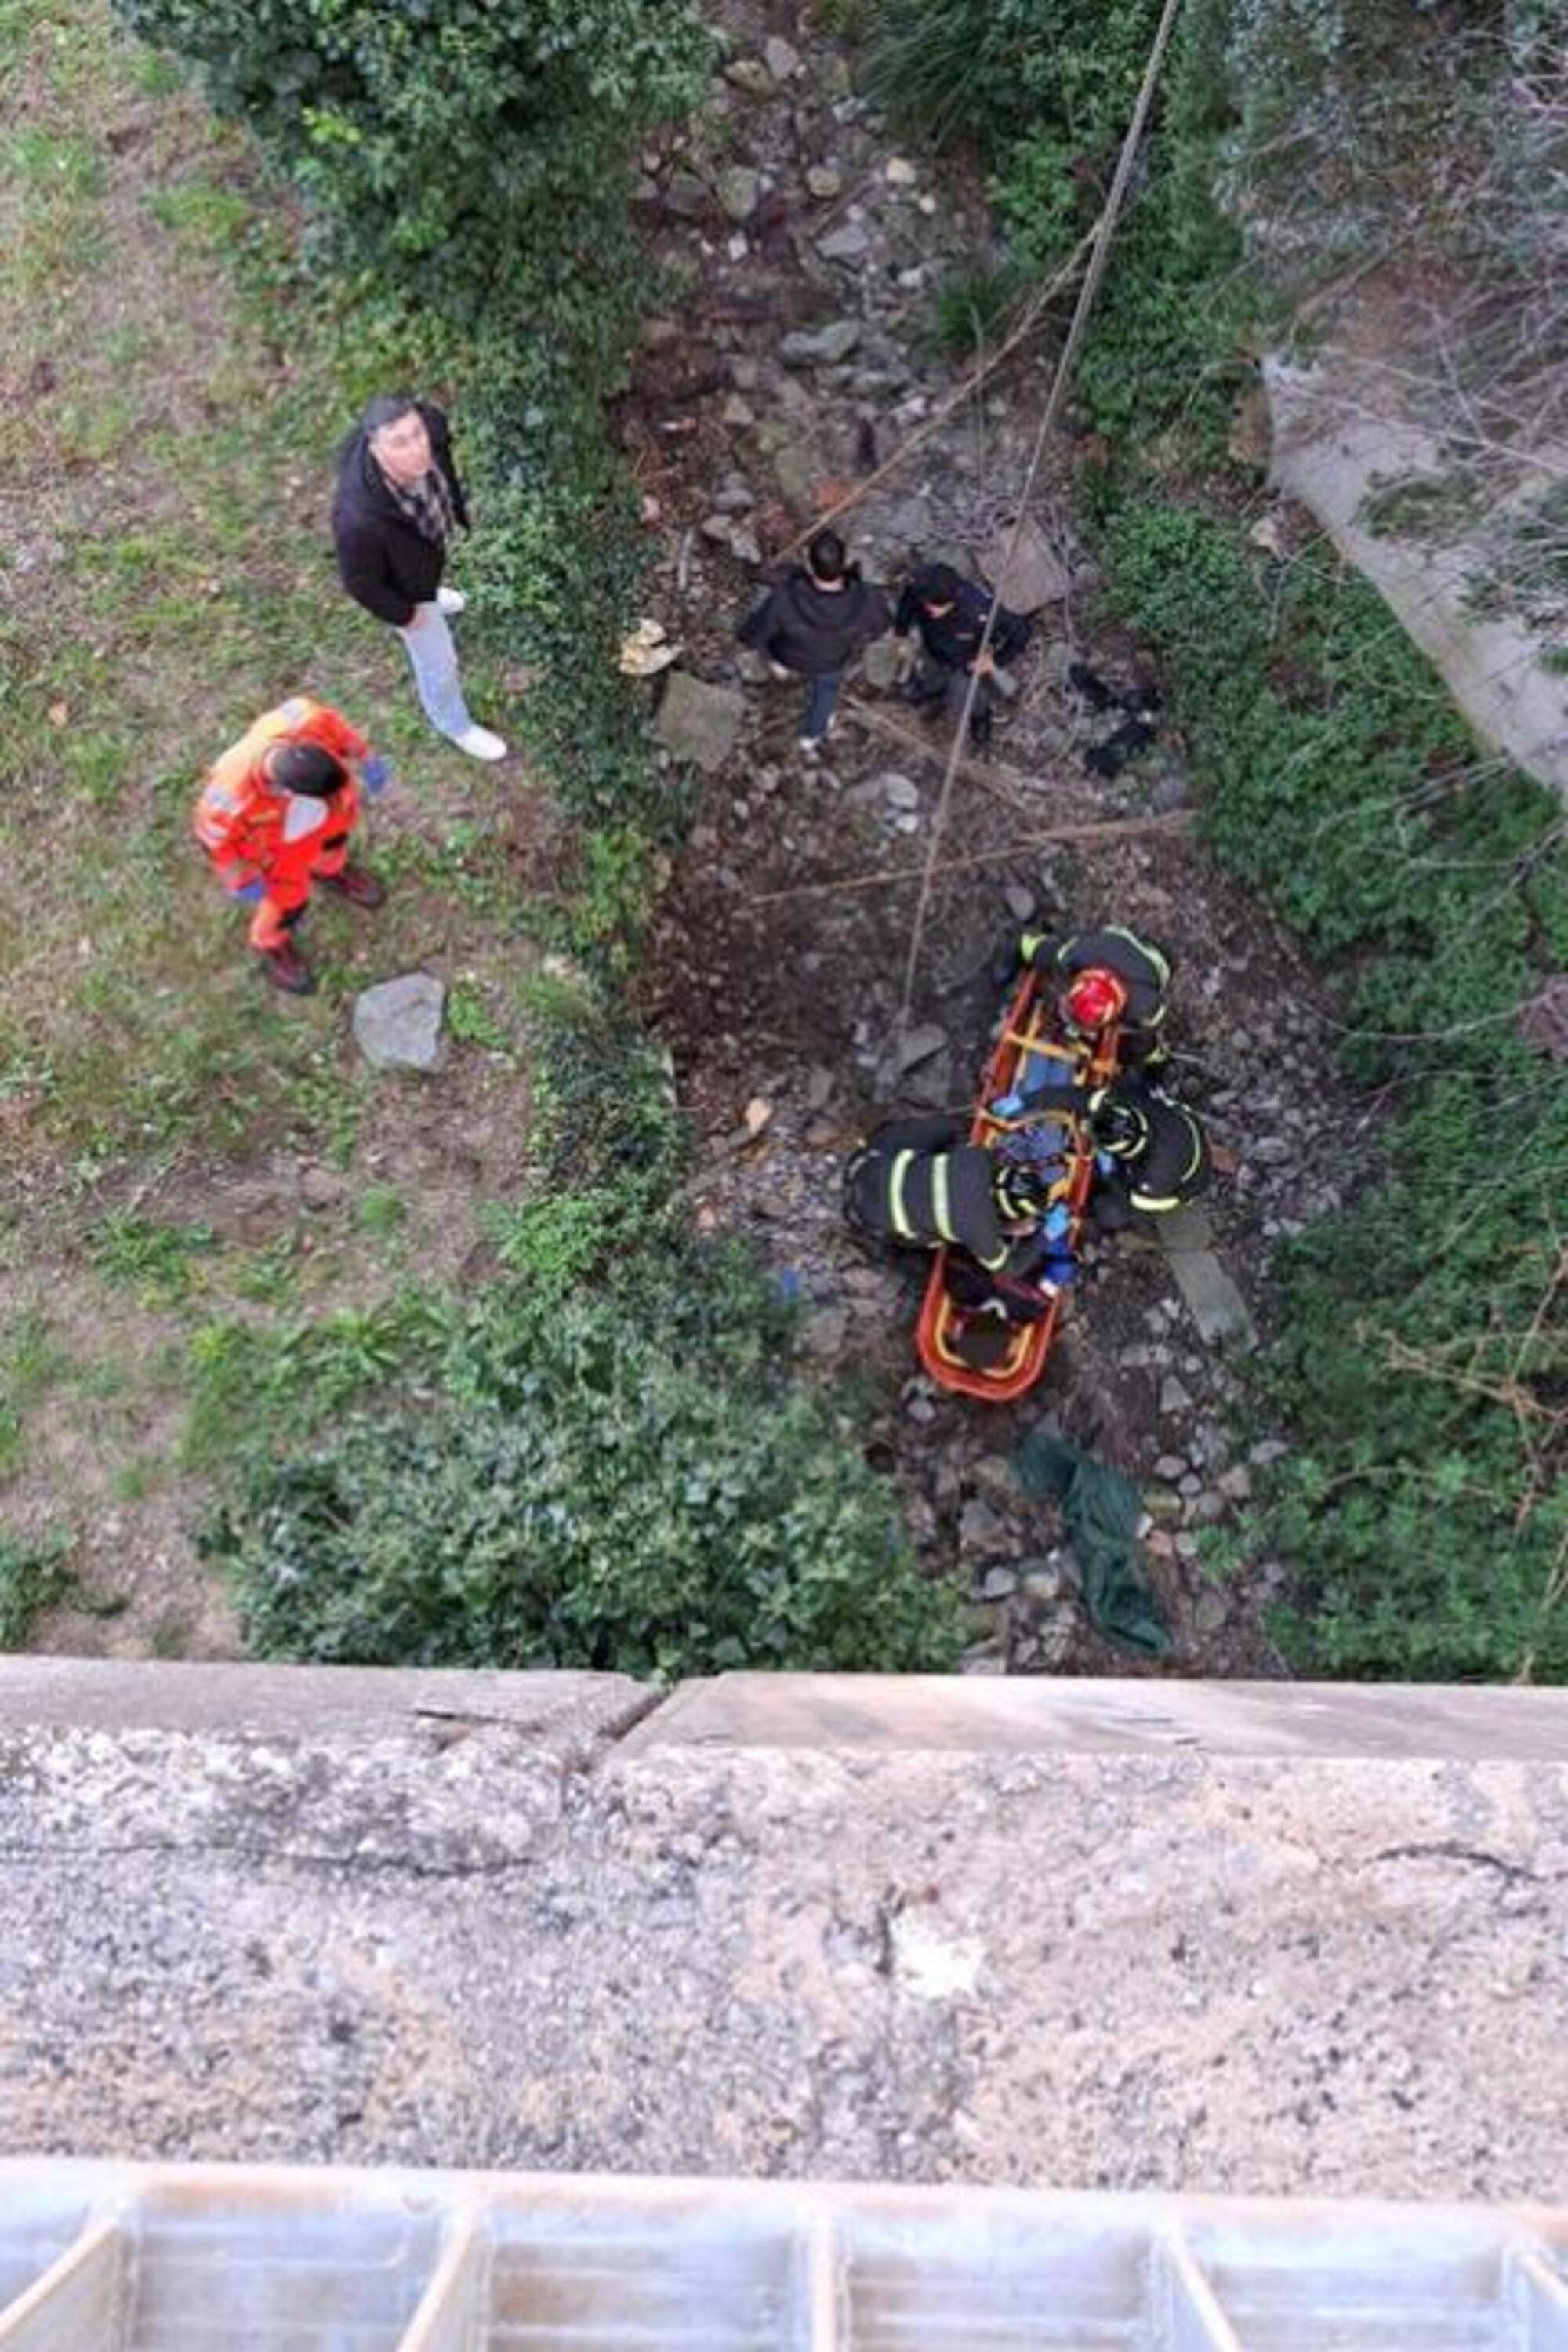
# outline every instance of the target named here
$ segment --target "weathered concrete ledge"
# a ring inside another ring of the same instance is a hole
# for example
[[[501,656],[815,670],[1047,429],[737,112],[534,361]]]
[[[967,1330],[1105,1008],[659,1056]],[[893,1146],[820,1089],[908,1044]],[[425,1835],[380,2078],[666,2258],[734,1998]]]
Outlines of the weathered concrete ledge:
[[[89,2156],[847,2178],[1263,2193],[1529,2199],[1556,2192],[1568,2104],[1568,1696],[1533,1692],[729,1675],[659,1696],[614,1677],[467,1676],[17,1660],[0,1664],[0,2148]]]

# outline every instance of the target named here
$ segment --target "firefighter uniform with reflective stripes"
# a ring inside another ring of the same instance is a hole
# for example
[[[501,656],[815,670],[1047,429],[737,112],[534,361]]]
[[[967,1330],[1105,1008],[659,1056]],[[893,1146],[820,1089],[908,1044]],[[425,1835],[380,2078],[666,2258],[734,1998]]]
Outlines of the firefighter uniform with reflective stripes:
[[[276,952],[310,898],[312,878],[331,878],[343,872],[361,807],[357,783],[345,763],[342,785],[324,797],[279,791],[268,782],[263,764],[266,753],[279,743],[315,744],[343,763],[367,756],[369,744],[339,713],[301,695],[264,714],[209,770],[194,815],[194,831],[229,893],[251,898],[261,889],[249,933],[251,946],[263,955]]]
[[[1205,1132],[1196,1116],[1182,1103],[1153,1087],[1132,1078],[1099,1092],[1090,1101],[1091,1131],[1113,1166],[1107,1180],[1112,1202],[1118,1199],[1127,1210],[1155,1215],[1169,1213],[1206,1192],[1212,1178],[1212,1163]],[[1103,1114],[1113,1098],[1117,1115],[1115,1139],[1100,1140],[1112,1131]]]
[[[1117,1034],[1122,1064],[1163,1060],[1166,1051],[1163,1034],[1167,1013],[1171,971],[1168,960],[1160,949],[1121,926],[1106,926],[1058,942],[1038,932],[1024,932],[1018,944],[1021,961],[1066,987],[1079,975],[1094,968],[1110,971],[1122,984],[1127,993],[1126,1008]]]
[[[851,1223],[870,1237],[932,1250],[945,1244],[962,1247],[989,1272],[997,1273],[1006,1265],[1012,1247],[995,1199],[996,1160],[985,1148],[962,1141],[963,1129],[949,1118],[934,1118],[888,1121],[851,1160],[846,1176],[846,1210]]]

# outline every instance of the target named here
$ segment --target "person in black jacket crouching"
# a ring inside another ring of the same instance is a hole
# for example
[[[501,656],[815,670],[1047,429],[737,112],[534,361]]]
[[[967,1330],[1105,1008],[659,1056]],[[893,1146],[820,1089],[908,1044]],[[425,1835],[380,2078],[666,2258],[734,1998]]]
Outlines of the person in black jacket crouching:
[[[963,709],[972,675],[976,679],[970,718],[971,740],[983,745],[990,740],[995,688],[992,682],[997,665],[1006,666],[1024,648],[1030,633],[1029,620],[1004,606],[997,611],[989,647],[982,655],[981,644],[995,599],[990,592],[964,579],[949,564],[935,562],[923,566],[903,590],[894,619],[894,630],[901,639],[918,628],[921,647],[905,693],[910,700],[956,719]]]
[[[398,630],[408,655],[421,704],[433,727],[471,757],[489,762],[506,756],[503,739],[472,720],[465,702],[449,620],[467,602],[459,592],[442,583],[447,553],[457,529],[469,527],[468,506],[454,461],[447,419],[438,408],[404,394],[391,394],[374,398],[340,451],[332,529],[340,575],[349,594],[374,616]]]
[[[805,567],[794,566],[736,632],[742,644],[765,655],[778,674],[795,673],[812,681],[797,741],[804,753],[815,754],[831,724],[846,667],[863,646],[887,633],[891,618],[885,596],[863,581],[858,565],[849,561],[843,540],[826,529],[810,540]]]

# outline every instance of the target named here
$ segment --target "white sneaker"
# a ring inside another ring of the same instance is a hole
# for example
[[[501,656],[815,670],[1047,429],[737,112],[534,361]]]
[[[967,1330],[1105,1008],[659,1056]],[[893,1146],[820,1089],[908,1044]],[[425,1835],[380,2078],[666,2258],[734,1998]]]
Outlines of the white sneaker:
[[[797,749],[807,758],[814,758],[818,751],[824,739],[820,736],[804,736],[797,737]]]
[[[468,600],[464,593],[454,588],[442,584],[437,587],[436,601],[439,611],[446,615],[451,616],[460,614],[465,610]]]
[[[504,740],[489,730],[475,724],[452,740],[457,748],[469,756],[485,762],[499,761],[506,756],[508,748]]]

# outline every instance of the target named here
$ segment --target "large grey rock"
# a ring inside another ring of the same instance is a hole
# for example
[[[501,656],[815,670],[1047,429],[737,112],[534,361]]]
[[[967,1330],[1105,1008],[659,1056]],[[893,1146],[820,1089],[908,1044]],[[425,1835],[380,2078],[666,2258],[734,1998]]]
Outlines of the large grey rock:
[[[946,1032],[936,1024],[922,1024],[910,1028],[900,1043],[897,1053],[897,1066],[900,1073],[907,1073],[937,1055],[947,1043]]]
[[[1208,1346],[1238,1353],[1248,1352],[1258,1345],[1258,1333],[1242,1295],[1212,1248],[1213,1231],[1207,1212],[1201,1204],[1192,1204],[1159,1218],[1158,1230],[1185,1304],[1201,1338]]]
[[[897,681],[901,648],[897,639],[889,635],[874,642],[866,648],[861,662],[862,672],[867,683],[881,690],[889,690]]]
[[[1031,519],[1025,520],[1010,566],[1005,563],[1012,537],[1012,525],[1005,526],[980,556],[980,567],[986,580],[1002,593],[1008,607],[1026,614],[1066,596],[1070,583],[1068,569],[1040,526]]]
[[[653,725],[658,738],[678,758],[690,761],[708,773],[723,766],[733,749],[742,722],[744,707],[742,696],[732,688],[711,684],[679,669],[671,672]]]
[[[796,444],[786,443],[776,451],[773,459],[774,471],[783,496],[791,507],[804,509],[810,504],[812,491],[818,476],[818,467],[811,453]]]
[[[445,995],[443,984],[428,973],[414,971],[361,992],[353,1006],[353,1025],[355,1040],[367,1061],[375,1068],[430,1072],[438,1067],[444,1052],[441,1034]]]

